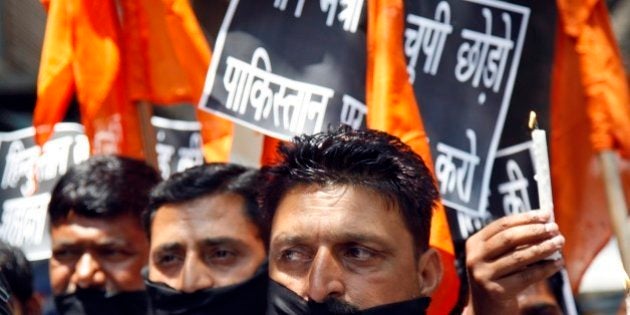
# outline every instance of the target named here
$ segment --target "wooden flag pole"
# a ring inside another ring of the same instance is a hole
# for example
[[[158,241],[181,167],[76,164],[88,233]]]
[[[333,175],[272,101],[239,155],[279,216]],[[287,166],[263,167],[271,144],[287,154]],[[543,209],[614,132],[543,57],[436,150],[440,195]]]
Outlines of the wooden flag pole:
[[[229,162],[257,168],[260,167],[260,163],[263,147],[263,135],[260,133],[235,123],[232,144],[232,148],[230,152]]]
[[[141,135],[142,139],[142,146],[145,158],[146,163],[151,166],[158,170],[159,170],[157,157],[156,146],[156,135],[155,131],[151,122],[151,118],[153,113],[152,109],[152,105],[147,101],[140,101],[136,103],[138,111]]]
[[[615,152],[607,150],[597,154],[602,166],[604,176],[606,193],[608,202],[608,209],[612,227],[617,240],[624,268],[627,274],[630,269],[630,218],[628,215],[628,209],[622,186],[619,169],[617,162],[617,156]]]

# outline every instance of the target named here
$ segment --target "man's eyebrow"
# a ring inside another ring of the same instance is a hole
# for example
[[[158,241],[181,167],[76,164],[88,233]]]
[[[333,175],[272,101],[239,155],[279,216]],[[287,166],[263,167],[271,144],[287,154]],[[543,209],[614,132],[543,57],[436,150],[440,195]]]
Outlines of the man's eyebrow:
[[[377,234],[367,232],[363,233],[359,232],[351,232],[341,231],[332,235],[333,241],[347,243],[368,243],[379,244],[384,246],[388,245],[384,238]],[[272,245],[287,245],[289,246],[303,244],[308,243],[309,237],[302,235],[298,235],[286,233],[282,233],[272,239]]]
[[[206,247],[211,247],[224,245],[233,246],[246,246],[244,242],[240,240],[234,238],[228,237],[217,237],[215,238],[206,238],[201,241],[201,244]]]
[[[184,249],[184,246],[180,243],[174,242],[170,242],[172,243],[165,243],[160,245],[156,247],[155,252],[162,251],[176,251]]]
[[[96,242],[97,246],[120,246],[125,247],[128,245],[126,240],[117,238],[102,238],[104,239],[100,239]]]
[[[384,242],[384,239],[377,234],[371,233],[366,233],[348,232],[342,231],[334,234],[334,238],[340,241],[347,242],[370,243],[378,243],[380,244]]]
[[[307,242],[308,238],[305,236],[301,235],[297,235],[285,233],[282,233],[272,239],[271,243],[274,244],[290,245],[303,244]]]
[[[58,240],[54,242],[53,241],[52,247],[55,248],[78,248],[83,247],[83,244],[79,242],[76,242],[68,240]]]

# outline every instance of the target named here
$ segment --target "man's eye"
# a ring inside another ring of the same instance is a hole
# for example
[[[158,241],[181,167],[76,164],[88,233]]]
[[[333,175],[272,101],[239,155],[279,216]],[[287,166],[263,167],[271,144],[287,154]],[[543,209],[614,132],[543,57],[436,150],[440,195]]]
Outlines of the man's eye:
[[[371,259],[375,256],[375,253],[371,250],[370,250],[363,247],[353,246],[346,249],[344,254],[347,257],[357,261],[367,261]]]
[[[216,258],[223,259],[228,258],[236,255],[232,252],[227,250],[217,250],[216,252],[215,250],[213,257]]]
[[[114,247],[105,247],[103,248],[99,248],[98,251],[98,255],[105,260],[111,261],[115,262],[124,260],[133,255],[132,253],[125,249],[118,248]]]
[[[231,264],[235,262],[238,255],[236,251],[224,249],[216,249],[209,251],[206,255],[206,260],[213,264],[217,265],[218,264],[227,265]]]
[[[76,260],[81,256],[83,251],[81,249],[77,248],[63,248],[59,249],[55,249],[53,252],[53,257],[57,260],[63,262],[75,261]]]
[[[166,253],[157,255],[155,260],[156,264],[162,267],[167,267],[175,264],[181,260],[180,257],[174,254],[169,253]]]
[[[283,250],[280,254],[280,260],[284,262],[292,263],[296,263],[305,262],[309,260],[310,260],[310,255],[308,255],[305,251],[301,250],[293,249],[285,249],[287,250]]]

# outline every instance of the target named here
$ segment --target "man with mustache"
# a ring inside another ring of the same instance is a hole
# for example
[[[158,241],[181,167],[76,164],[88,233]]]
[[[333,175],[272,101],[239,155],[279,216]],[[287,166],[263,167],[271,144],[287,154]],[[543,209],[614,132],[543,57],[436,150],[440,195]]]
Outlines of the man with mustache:
[[[256,198],[257,190],[260,185],[258,171],[234,164],[213,163],[194,167],[173,175],[155,188],[151,195],[148,211],[144,215],[145,230],[150,241],[149,265],[146,283],[153,314],[264,314],[268,281],[266,259],[266,247],[268,236],[268,228],[263,222]]]
[[[336,130],[314,135],[299,136],[279,150],[283,161],[263,171],[267,181],[262,208],[271,227],[269,258],[270,279],[268,314],[423,314],[430,303],[431,294],[441,280],[442,267],[437,252],[428,246],[432,209],[439,195],[428,169],[420,157],[398,139],[384,133],[370,130],[354,131],[346,126]],[[472,302],[469,311],[479,314],[503,314],[517,309],[516,294],[531,284],[551,275],[561,267],[559,262],[540,262],[562,246],[563,240],[554,224],[547,224],[549,212],[537,211],[500,220],[486,227],[480,235],[469,242],[469,267]]]
[[[147,207],[149,191],[160,181],[159,173],[143,162],[127,158],[112,156],[93,157],[71,169],[59,180],[53,189],[48,209],[51,225],[52,255],[50,262],[50,279],[57,309],[60,314],[146,314],[147,299],[141,272],[147,261],[149,247],[142,230],[141,213]]]

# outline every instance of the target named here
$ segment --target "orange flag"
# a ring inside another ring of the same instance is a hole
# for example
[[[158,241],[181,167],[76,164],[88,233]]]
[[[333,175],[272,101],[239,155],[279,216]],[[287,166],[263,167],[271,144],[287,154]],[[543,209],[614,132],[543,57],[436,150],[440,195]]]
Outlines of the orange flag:
[[[66,4],[56,0],[52,5],[48,1],[43,3],[48,12],[46,36],[44,40],[40,67],[38,75],[37,93],[38,99],[34,114],[34,125],[36,129],[36,141],[40,146],[49,139],[52,134],[55,123],[61,121],[67,110],[74,91],[73,50],[71,13]]]
[[[128,56],[125,60],[127,65],[131,99],[136,100],[147,100],[160,105],[186,102],[196,105],[201,97],[211,54],[209,47],[188,0],[148,0],[132,1],[122,1],[124,8],[125,44]],[[201,132],[204,143],[203,151],[206,161],[224,161],[228,159],[232,136],[232,123],[216,116],[197,109],[196,113],[201,125]]]
[[[551,106],[551,165],[556,219],[566,239],[564,254],[573,290],[577,291],[582,275],[594,257],[606,243],[611,234],[611,230],[602,175],[595,155],[601,150],[614,149],[623,157],[630,157],[630,101],[628,85],[619,53],[609,23],[607,11],[604,0],[557,0],[559,11],[559,26],[556,35]],[[625,173],[625,192],[630,192],[628,181],[630,174]]]
[[[43,2],[49,11],[47,27],[38,80],[38,98],[34,116],[37,143],[41,145],[49,138],[54,124],[62,120],[75,89],[80,108],[82,122],[91,141],[93,153],[116,153],[138,158],[143,158],[136,102],[143,101],[163,105],[186,102],[196,104],[201,95],[210,56],[210,50],[187,0],[129,0],[117,1],[51,0]],[[211,115],[197,112],[202,126],[202,136],[206,143],[204,152],[207,160],[226,160],[229,152],[231,123]]]
[[[97,153],[110,153],[117,152],[131,157],[142,158],[143,154],[140,142],[137,115],[134,111],[129,111],[126,105],[129,101],[124,90],[124,79],[119,72],[121,54],[118,43],[119,30],[115,4],[109,1],[53,0],[44,3],[49,10],[49,14],[40,67],[37,92],[38,96],[33,123],[36,129],[36,141],[40,146],[51,136],[54,124],[62,120],[74,92],[80,105],[82,121],[92,142],[92,152]]]
[[[193,12],[188,0],[165,0],[167,4],[167,19],[169,30],[177,56],[188,79],[193,93],[194,100],[193,104],[196,106],[202,94],[210,58],[210,49],[202,31]],[[196,108],[197,119],[201,124],[201,135],[204,143],[203,148],[203,153],[206,161],[210,162],[217,161],[227,161],[231,149],[233,124],[229,121]]]
[[[374,0],[368,2],[367,67],[366,90],[366,103],[368,109],[367,124],[369,128],[385,131],[400,138],[422,156],[429,167],[433,166],[429,147],[412,86],[409,81],[403,50],[403,31],[404,21],[403,0]],[[444,274],[441,284],[433,295],[433,300],[429,309],[429,314],[448,314],[454,307],[458,297],[460,283],[454,264],[455,259],[453,244],[444,208],[440,205],[433,214],[430,245],[438,250],[441,256],[444,267]]]

